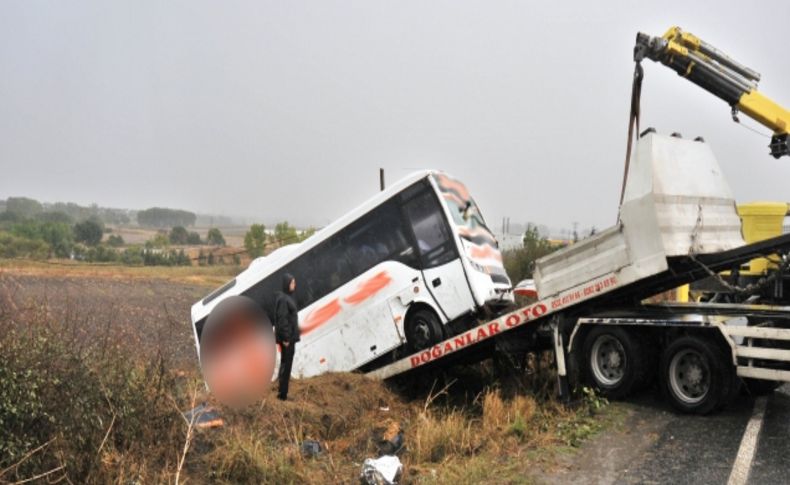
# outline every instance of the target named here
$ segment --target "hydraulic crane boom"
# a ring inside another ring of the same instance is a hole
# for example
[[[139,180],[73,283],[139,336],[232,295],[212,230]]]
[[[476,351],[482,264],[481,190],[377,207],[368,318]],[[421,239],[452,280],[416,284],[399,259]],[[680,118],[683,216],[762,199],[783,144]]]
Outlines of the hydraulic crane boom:
[[[661,37],[652,37],[643,33],[638,33],[634,50],[634,60],[638,63],[645,58],[661,63],[675,71],[680,75],[727,102],[732,108],[733,117],[737,122],[737,113],[741,112],[772,130],[773,134],[770,145],[771,155],[777,158],[790,154],[788,135],[790,128],[790,111],[757,91],[760,74],[734,60],[716,48],[690,33],[682,31],[679,27],[672,27]]]

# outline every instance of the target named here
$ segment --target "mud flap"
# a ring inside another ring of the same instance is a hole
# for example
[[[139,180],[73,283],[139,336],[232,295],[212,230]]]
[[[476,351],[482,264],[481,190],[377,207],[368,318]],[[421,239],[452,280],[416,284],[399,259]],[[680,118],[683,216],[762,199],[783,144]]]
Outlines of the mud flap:
[[[567,359],[565,348],[557,319],[553,319],[552,324],[555,359],[557,367],[558,385],[558,392],[560,400],[565,403],[569,403],[571,399],[571,392],[566,363]]]

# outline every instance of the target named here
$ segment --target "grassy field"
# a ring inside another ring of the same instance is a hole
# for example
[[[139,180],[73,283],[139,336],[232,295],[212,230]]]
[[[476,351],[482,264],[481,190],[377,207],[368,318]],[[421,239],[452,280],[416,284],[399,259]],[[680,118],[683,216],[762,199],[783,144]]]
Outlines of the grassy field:
[[[156,236],[159,230],[155,228],[132,226],[119,226],[109,225],[108,227],[112,230],[112,234],[120,235],[127,244],[142,244]],[[234,247],[239,247],[243,246],[244,235],[249,228],[248,226],[227,226],[219,228],[222,232],[227,244]],[[192,226],[187,230],[197,232],[205,240],[210,227]]]
[[[202,402],[214,403],[201,384],[189,320],[190,305],[236,272],[232,267],[142,268],[0,261],[0,423],[4,432],[0,445],[0,484],[30,479],[83,483],[357,483],[363,459],[377,456],[383,435],[402,429],[405,444],[398,454],[404,464],[403,483],[534,483],[534,471],[553,468],[557,454],[571,450],[613,419],[605,402],[589,394],[571,409],[553,400],[553,378],[549,365],[505,382],[495,382],[487,365],[454,369],[414,391],[413,382],[384,384],[357,374],[333,374],[295,382],[288,403],[265,396],[257,405],[235,412],[219,407],[227,424],[220,429],[197,430],[180,413]],[[315,458],[302,456],[299,444],[306,439],[318,440],[325,450]]]
[[[88,263],[65,260],[37,261],[16,259],[8,260],[0,258],[0,271],[11,277],[21,275],[40,277],[44,279],[54,277],[85,278],[96,280],[110,279],[117,280],[165,280],[177,283],[189,285],[202,286],[209,290],[215,287],[220,286],[238,274],[243,268],[231,265],[199,266],[127,266],[115,264]]]

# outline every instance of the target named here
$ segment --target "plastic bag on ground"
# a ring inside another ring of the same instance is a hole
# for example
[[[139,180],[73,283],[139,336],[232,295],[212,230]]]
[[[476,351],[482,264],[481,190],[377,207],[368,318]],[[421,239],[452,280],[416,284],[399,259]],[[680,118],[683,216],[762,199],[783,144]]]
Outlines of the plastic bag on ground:
[[[399,458],[393,455],[386,455],[376,459],[369,458],[364,461],[360,478],[361,483],[368,485],[394,485],[400,477],[402,470],[402,465]]]

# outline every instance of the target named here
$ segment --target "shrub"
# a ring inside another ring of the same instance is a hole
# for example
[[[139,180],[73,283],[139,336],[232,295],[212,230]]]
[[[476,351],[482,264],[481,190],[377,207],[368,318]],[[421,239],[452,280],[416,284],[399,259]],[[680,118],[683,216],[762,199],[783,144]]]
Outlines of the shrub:
[[[189,239],[189,234],[187,230],[182,226],[176,226],[171,229],[169,236],[169,242],[173,244],[178,244],[180,245],[187,244]]]
[[[22,237],[18,237],[8,233],[0,233],[0,257],[7,258],[19,258],[46,259],[50,250],[49,246],[43,240],[30,239]]]
[[[188,234],[186,242],[191,245],[199,245],[203,243],[200,237],[199,233],[193,231]]]
[[[226,242],[224,237],[221,232],[218,228],[212,228],[208,230],[207,239],[207,243],[210,245],[221,246],[225,246]]]
[[[132,246],[123,251],[120,255],[120,260],[123,264],[131,266],[142,266],[144,263],[143,252],[145,251],[139,246]]]
[[[169,246],[170,240],[168,235],[165,231],[160,231],[151,239],[145,242],[146,249],[159,248],[164,248]]]
[[[19,237],[36,240],[44,241],[49,247],[49,256],[53,255],[59,257],[69,257],[74,243],[74,235],[71,227],[67,224],[59,222],[44,222],[28,220],[23,222],[12,225],[10,232]]]
[[[535,261],[540,258],[560,248],[551,244],[548,240],[540,235],[536,226],[529,224],[523,238],[523,244],[521,248],[505,251],[503,254],[503,263],[508,274],[516,285],[520,280],[533,277]]]
[[[118,247],[122,246],[126,243],[125,242],[122,236],[120,235],[111,234],[108,238],[107,243],[112,247]]]
[[[132,463],[164,466],[176,451],[167,445],[183,441],[181,434],[182,420],[173,404],[172,390],[178,387],[161,358],[136,359],[130,348],[117,346],[109,336],[84,340],[76,320],[45,319],[46,312],[41,312],[21,326],[5,315],[0,322],[0,424],[4,432],[0,444],[0,468],[7,474],[0,479],[15,481],[63,466],[51,479],[63,476],[73,483],[105,482],[116,474],[113,456],[124,455],[127,468]],[[20,463],[22,457],[41,446],[45,446]]]

